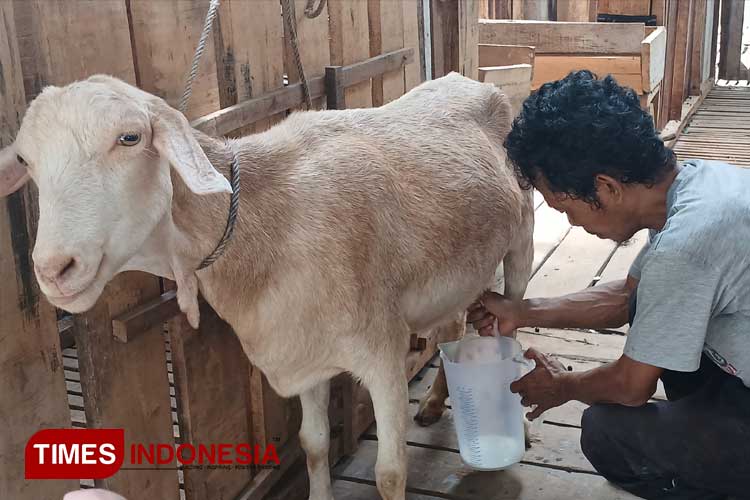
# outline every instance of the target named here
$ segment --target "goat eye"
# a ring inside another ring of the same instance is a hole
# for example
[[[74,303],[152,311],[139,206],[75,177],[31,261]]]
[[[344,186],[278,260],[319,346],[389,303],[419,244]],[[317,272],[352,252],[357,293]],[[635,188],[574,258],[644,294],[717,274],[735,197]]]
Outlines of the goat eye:
[[[134,133],[127,133],[119,136],[118,141],[119,144],[125,146],[133,146],[139,143],[141,139],[140,134]]]
[[[19,155],[17,155],[17,161],[21,164],[25,166],[28,166],[27,162]]]

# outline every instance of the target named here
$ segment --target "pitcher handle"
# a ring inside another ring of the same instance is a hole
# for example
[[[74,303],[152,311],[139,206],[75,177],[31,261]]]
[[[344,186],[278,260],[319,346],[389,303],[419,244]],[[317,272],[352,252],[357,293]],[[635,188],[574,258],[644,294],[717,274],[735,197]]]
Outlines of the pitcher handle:
[[[534,370],[536,366],[536,362],[534,360],[530,359],[524,357],[524,352],[520,352],[513,357],[511,360],[522,365],[522,372],[519,379]]]
[[[522,352],[513,357],[511,360],[522,365],[522,372],[519,379],[526,375],[535,369],[536,365],[535,361],[524,357],[524,353]],[[544,412],[537,418],[531,422],[529,430],[532,434],[538,434],[541,429],[541,425],[544,420]],[[536,404],[527,410],[532,411],[536,409]]]

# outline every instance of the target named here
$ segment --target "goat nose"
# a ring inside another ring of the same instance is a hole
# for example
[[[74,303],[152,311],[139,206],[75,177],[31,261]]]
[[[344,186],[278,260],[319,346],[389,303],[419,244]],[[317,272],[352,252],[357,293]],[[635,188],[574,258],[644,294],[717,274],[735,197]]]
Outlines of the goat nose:
[[[58,254],[43,259],[35,264],[36,271],[42,279],[50,283],[57,283],[62,280],[76,267],[77,261],[73,256],[65,254]]]

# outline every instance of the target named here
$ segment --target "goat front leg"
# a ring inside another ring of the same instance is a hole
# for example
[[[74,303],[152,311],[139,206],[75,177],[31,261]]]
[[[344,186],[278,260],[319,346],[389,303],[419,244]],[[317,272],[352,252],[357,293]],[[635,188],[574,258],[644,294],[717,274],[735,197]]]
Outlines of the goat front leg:
[[[299,435],[301,447],[305,452],[310,487],[309,500],[333,500],[329,463],[330,432],[328,412],[330,393],[330,380],[322,382],[300,395],[300,399],[303,413]]]
[[[406,376],[404,352],[399,352],[377,364],[377,372],[365,378],[365,382],[372,399],[377,426],[378,450],[375,471],[377,489],[384,500],[405,500],[406,477],[407,473],[406,446],[406,432],[408,416],[408,387]]]
[[[436,377],[426,394],[421,399],[418,411],[414,418],[417,423],[422,426],[428,426],[433,424],[441,418],[446,408],[445,402],[448,396],[448,391],[447,382],[442,361],[441,359]],[[466,326],[465,321],[465,312],[461,312],[452,320],[448,323],[441,325],[436,333],[441,342],[448,342],[462,338],[465,333]]]

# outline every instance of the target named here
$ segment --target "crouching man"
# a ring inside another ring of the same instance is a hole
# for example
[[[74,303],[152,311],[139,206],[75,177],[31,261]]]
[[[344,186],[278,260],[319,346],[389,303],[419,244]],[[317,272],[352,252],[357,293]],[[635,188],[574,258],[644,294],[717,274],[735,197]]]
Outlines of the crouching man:
[[[613,362],[585,372],[569,372],[558,362],[530,349],[526,356],[536,359],[538,368],[511,386],[526,406],[537,405],[530,418],[573,399],[592,405],[583,413],[581,443],[584,454],[603,476],[634,494],[647,499],[697,499],[750,498],[750,228],[750,171],[718,162],[695,160],[678,163],[655,131],[651,117],[640,108],[637,96],[610,78],[599,80],[584,70],[543,87],[526,101],[506,141],[507,152],[521,179],[538,190],[551,207],[567,214],[570,223],[602,238],[625,242],[641,229],[649,229],[649,240],[634,262],[626,279],[560,297],[513,301],[489,292],[470,310],[469,319],[482,334],[489,334],[495,320],[505,335],[519,327],[608,328],[631,324],[623,355]],[[661,378],[669,401],[648,403]]]

